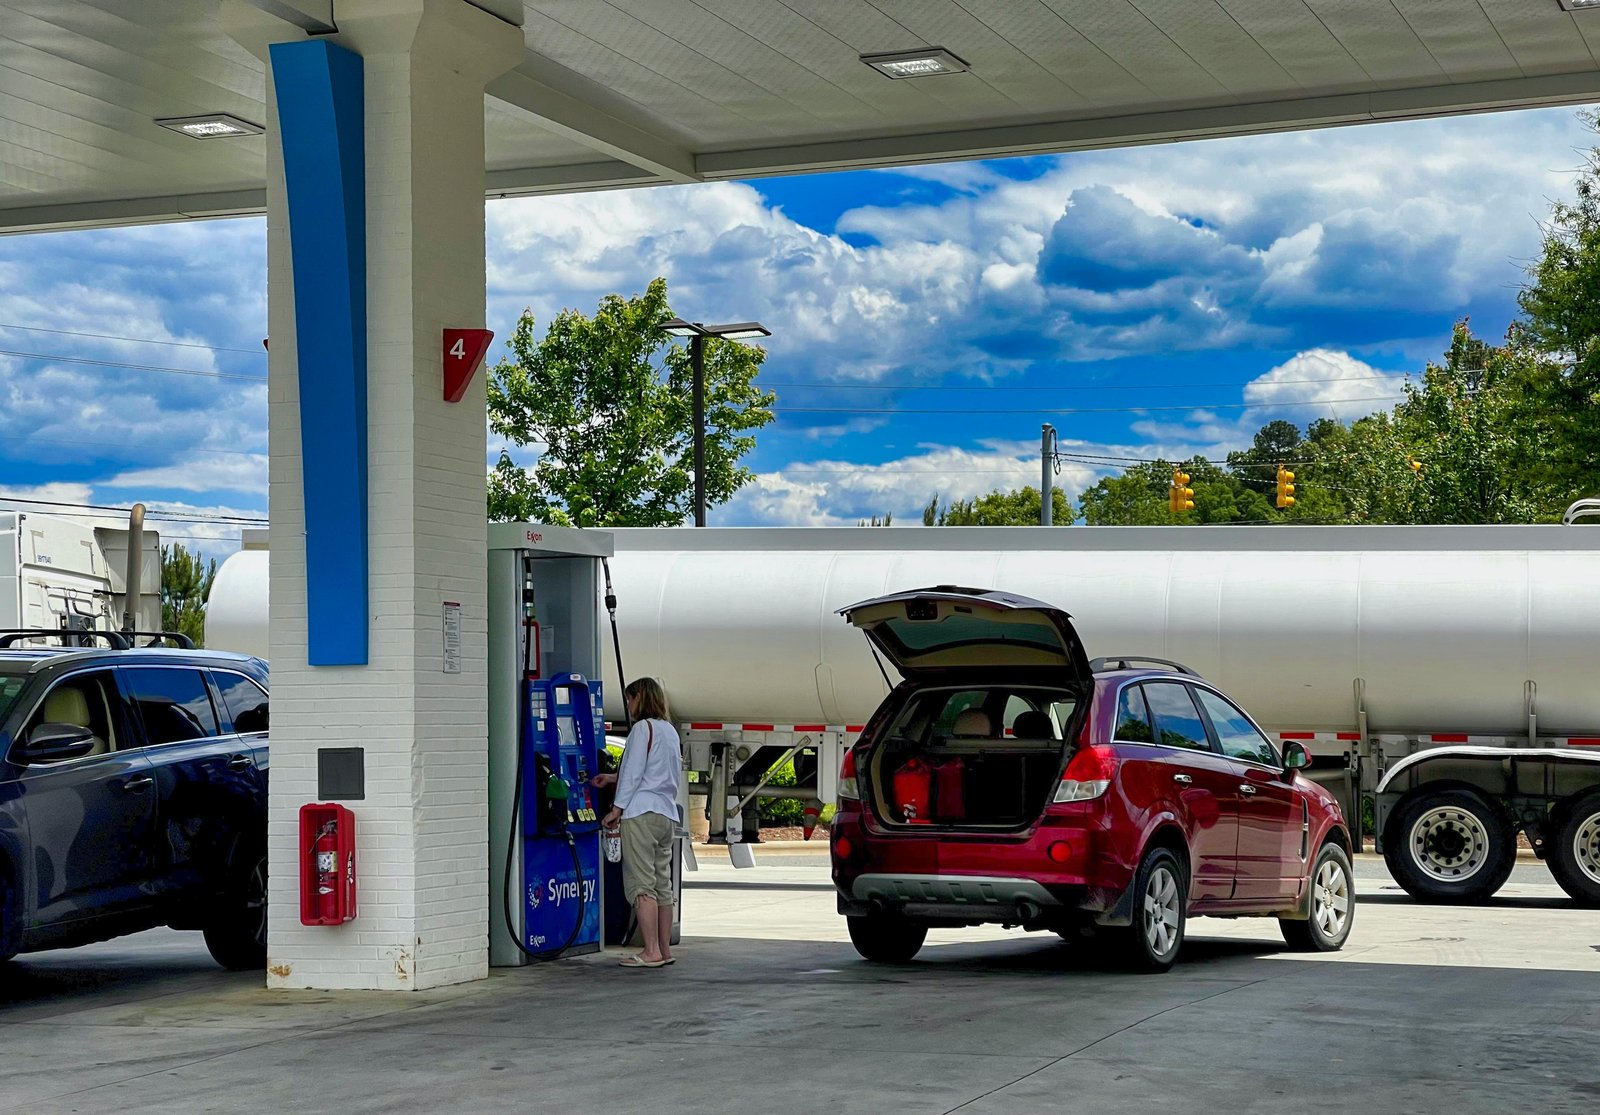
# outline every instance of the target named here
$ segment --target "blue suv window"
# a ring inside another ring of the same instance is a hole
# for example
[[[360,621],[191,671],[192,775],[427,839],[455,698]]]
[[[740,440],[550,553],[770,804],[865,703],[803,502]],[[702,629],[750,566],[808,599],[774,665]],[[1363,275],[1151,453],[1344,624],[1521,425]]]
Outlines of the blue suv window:
[[[199,670],[187,668],[138,667],[121,670],[123,682],[143,721],[148,744],[159,744],[212,737],[219,734],[218,722],[203,675]]]
[[[241,734],[268,732],[268,696],[262,688],[250,679],[240,674],[217,671],[212,675],[221,694],[224,711],[232,722],[233,730]]]

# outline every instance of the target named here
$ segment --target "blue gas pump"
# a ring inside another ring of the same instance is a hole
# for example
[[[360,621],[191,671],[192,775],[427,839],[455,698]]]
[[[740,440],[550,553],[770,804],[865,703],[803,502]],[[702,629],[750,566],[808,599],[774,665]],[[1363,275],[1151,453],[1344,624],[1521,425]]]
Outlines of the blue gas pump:
[[[537,953],[594,951],[599,948],[601,917],[599,816],[590,780],[599,770],[598,755],[604,723],[600,682],[569,672],[548,679],[525,678],[523,787],[524,947]]]

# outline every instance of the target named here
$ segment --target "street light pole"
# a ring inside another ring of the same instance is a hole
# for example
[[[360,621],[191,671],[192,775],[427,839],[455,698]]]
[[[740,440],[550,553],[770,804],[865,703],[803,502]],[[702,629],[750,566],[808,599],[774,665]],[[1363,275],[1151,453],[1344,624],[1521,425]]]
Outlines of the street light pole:
[[[1052,480],[1056,461],[1055,456],[1056,431],[1050,423],[1042,424],[1041,447],[1041,478],[1040,493],[1041,499],[1040,526],[1053,526],[1053,501]]]
[[[733,341],[747,341],[772,335],[760,322],[744,322],[709,326],[675,317],[662,323],[660,329],[669,336],[688,340],[692,372],[693,500],[694,525],[701,528],[707,525],[705,462],[706,415],[705,408],[705,345],[708,336]]]
[[[705,333],[696,333],[689,340],[692,371],[693,453],[694,488],[693,493],[694,521],[695,527],[705,527],[707,523],[705,469],[705,444],[706,422],[704,392],[704,361]]]

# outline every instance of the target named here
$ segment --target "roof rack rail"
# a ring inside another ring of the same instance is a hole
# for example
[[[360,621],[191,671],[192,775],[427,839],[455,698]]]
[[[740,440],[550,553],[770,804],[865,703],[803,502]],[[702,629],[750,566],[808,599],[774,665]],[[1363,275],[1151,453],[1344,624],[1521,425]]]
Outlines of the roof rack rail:
[[[1097,673],[1110,670],[1133,669],[1132,663],[1149,663],[1168,667],[1179,673],[1195,677],[1201,676],[1197,671],[1177,661],[1147,656],[1130,656],[1125,655],[1095,658],[1090,663],[1091,673]]]
[[[78,648],[91,647],[95,638],[104,640],[112,650],[126,650],[132,648],[129,639],[122,632],[86,629],[73,629],[21,628],[0,630],[0,649],[9,648],[24,640],[46,638],[59,638],[63,648]]]
[[[181,632],[171,631],[147,631],[127,630],[119,633],[130,640],[142,638],[147,638],[151,641],[141,645],[145,647],[155,647],[164,642],[169,642],[179,649],[193,650],[197,648],[191,637]]]

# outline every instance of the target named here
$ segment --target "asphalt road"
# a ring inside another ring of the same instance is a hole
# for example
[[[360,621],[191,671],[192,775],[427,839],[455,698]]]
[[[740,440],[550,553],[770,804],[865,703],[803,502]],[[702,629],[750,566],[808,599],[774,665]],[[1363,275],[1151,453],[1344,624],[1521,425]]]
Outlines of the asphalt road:
[[[1140,1112],[1436,1112],[1460,1115],[1526,1110],[1591,1114],[1599,1107],[1600,913],[1574,908],[1537,864],[1521,867],[1500,898],[1477,908],[1418,907],[1395,889],[1378,861],[1359,862],[1357,926],[1344,953],[1315,957],[1286,952],[1272,922],[1195,920],[1178,967],[1161,977],[1108,971],[1093,949],[989,927],[938,934],[908,966],[864,964],[847,943],[820,857],[758,853],[759,868],[742,872],[707,854],[684,897],[689,934],[672,969],[624,971],[614,953],[501,972],[468,987],[395,994],[265,991],[258,976],[223,973],[212,965],[196,935],[160,931],[77,950],[23,957],[0,971],[0,1112],[305,1112],[605,1111]]]

